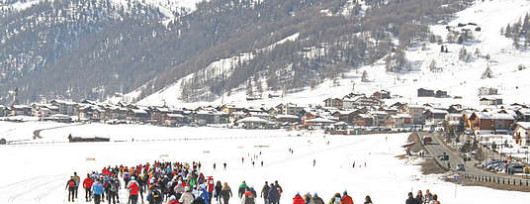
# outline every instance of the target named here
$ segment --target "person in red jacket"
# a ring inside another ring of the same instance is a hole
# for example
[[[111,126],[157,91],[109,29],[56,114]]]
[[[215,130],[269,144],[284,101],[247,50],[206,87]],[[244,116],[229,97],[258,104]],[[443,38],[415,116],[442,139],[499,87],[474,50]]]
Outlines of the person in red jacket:
[[[212,197],[214,197],[213,193],[215,188],[214,187],[214,180],[212,176],[208,176],[207,180],[208,184],[209,201],[210,204],[211,202]]]
[[[341,200],[341,204],[354,204],[354,203],[352,199],[347,193],[347,191],[344,191],[343,195],[344,194]]]
[[[83,183],[83,187],[85,190],[85,194],[86,202],[90,202],[90,200],[92,196],[91,188],[94,182],[94,180],[89,176],[91,175],[87,174],[87,178],[84,179]]]
[[[72,175],[69,181],[68,179],[65,190],[68,189],[69,194],[68,195],[68,201],[71,202],[75,202],[74,198],[75,194],[75,179],[74,181],[73,177]]]
[[[305,202],[303,198],[301,197],[299,193],[297,193],[293,199],[293,204],[305,204]]]
[[[127,186],[127,187],[129,190],[129,200],[131,204],[137,204],[138,198],[138,192],[140,188],[140,187],[137,181],[133,179],[134,180],[131,180]]]

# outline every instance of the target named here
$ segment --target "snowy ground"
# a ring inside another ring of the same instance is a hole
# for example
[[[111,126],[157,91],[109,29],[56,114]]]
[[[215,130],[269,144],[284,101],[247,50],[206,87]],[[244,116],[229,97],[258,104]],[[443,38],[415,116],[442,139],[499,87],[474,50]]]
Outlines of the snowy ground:
[[[428,189],[438,194],[442,203],[499,203],[509,198],[512,203],[527,203],[530,193],[496,190],[480,187],[470,187],[458,186],[455,198],[455,185],[438,179],[439,175],[424,176],[420,172],[420,166],[414,165],[417,161],[400,160],[394,156],[405,153],[400,146],[406,142],[407,134],[352,136],[324,136],[319,132],[290,132],[282,130],[254,131],[205,128],[168,128],[137,126],[124,127],[105,125],[91,125],[46,131],[42,133],[45,138],[62,132],[90,136],[95,136],[105,132],[115,140],[123,139],[128,135],[140,138],[134,142],[118,142],[91,144],[72,144],[64,143],[41,145],[0,146],[0,159],[4,164],[0,171],[0,203],[66,203],[66,193],[64,189],[67,180],[73,171],[77,171],[83,179],[87,172],[99,169],[107,165],[131,165],[155,160],[202,161],[203,171],[222,181],[227,181],[234,191],[243,179],[260,191],[264,181],[279,180],[285,192],[281,203],[289,203],[296,192],[317,192],[326,201],[336,192],[347,190],[356,203],[362,203],[365,195],[370,195],[376,203],[400,203],[405,201],[407,192]],[[265,167],[253,167],[248,163],[249,157],[243,165],[240,158],[249,155],[258,154],[261,150],[262,156],[258,161],[264,160]],[[201,137],[202,140],[147,142],[138,141],[157,134],[157,138],[176,139],[184,137]],[[229,168],[225,171],[219,168],[222,162],[227,162]],[[122,203],[127,191],[121,189]],[[211,166],[216,161],[218,168],[215,172]],[[64,140],[60,136],[46,140]],[[289,153],[288,148],[294,148],[294,155]],[[357,168],[352,169],[352,162],[356,162]],[[316,162],[316,167],[311,166],[314,158]],[[238,202],[238,198],[232,198],[231,202]],[[29,122],[28,127],[35,126]],[[301,133],[301,137],[294,136]]]

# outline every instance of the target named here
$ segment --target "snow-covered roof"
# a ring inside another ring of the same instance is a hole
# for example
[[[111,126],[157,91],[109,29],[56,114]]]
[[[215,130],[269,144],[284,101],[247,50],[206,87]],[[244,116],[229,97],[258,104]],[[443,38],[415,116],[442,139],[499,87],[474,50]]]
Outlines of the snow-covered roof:
[[[421,105],[407,105],[409,109],[413,109],[411,108],[418,109],[424,109],[425,107]]]
[[[148,114],[147,111],[146,111],[142,109],[131,109],[132,112],[136,114]]]
[[[389,114],[385,111],[373,111],[369,113],[372,113],[370,114],[377,115],[385,115]]]
[[[322,118],[317,118],[313,119],[305,121],[307,123],[334,123],[334,121],[328,119]]]
[[[447,114],[451,117],[458,118],[462,117],[462,114],[456,113],[449,113],[451,114]]]
[[[269,121],[267,120],[256,117],[249,117],[236,121],[239,123],[269,123]]]
[[[299,117],[294,115],[276,115],[276,118],[279,119],[283,118],[286,119],[299,119]]]
[[[494,113],[482,112],[478,112],[476,113],[475,113],[479,119],[483,119],[498,120],[514,120],[514,117],[508,114],[500,113]]]
[[[391,116],[391,117],[395,119],[406,118],[411,118],[413,117],[409,114],[398,114]]]
[[[257,116],[266,117],[271,116],[267,113],[263,112],[251,112],[253,113],[249,113],[253,116]]]
[[[186,117],[181,114],[167,114],[168,117],[173,118],[184,118]]]
[[[372,118],[370,115],[366,114],[360,114],[358,115],[362,118]]]
[[[241,111],[236,111],[234,112],[230,113],[233,115],[246,115],[246,113]]]
[[[447,114],[447,111],[438,109],[430,109],[431,112],[435,114]]]
[[[517,122],[516,124],[524,129],[528,130],[529,128],[530,130],[530,122]]]
[[[74,105],[78,104],[76,102],[61,100],[54,100],[51,102],[55,102],[61,104],[70,105]]]

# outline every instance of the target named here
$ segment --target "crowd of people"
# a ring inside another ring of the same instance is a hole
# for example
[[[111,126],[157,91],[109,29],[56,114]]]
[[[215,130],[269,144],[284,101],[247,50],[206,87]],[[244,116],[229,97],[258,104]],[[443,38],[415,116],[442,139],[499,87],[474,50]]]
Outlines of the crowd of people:
[[[66,187],[68,191],[68,202],[74,202],[78,197],[78,190],[81,183],[85,193],[85,202],[103,203],[107,200],[109,204],[120,203],[119,192],[122,187],[127,190],[127,204],[135,204],[147,202],[151,204],[229,204],[229,200],[233,197],[233,193],[227,182],[215,181],[212,176],[206,176],[200,172],[201,162],[184,163],[178,162],[160,162],[156,161],[152,164],[148,163],[129,167],[125,166],[105,167],[99,172],[89,173],[82,183],[76,172],[67,182]],[[242,204],[255,204],[258,196],[263,199],[263,204],[279,204],[283,191],[277,180],[270,183],[266,180],[259,195],[254,187],[243,181],[236,190]],[[312,194],[308,193],[301,195],[297,193],[293,198],[293,204],[354,204],[352,199],[345,190],[342,195],[336,192],[327,203],[316,193]],[[440,204],[436,194],[432,195],[428,189],[424,195],[420,189],[415,197],[410,192],[405,204]],[[372,204],[371,196],[366,196],[364,204]]]

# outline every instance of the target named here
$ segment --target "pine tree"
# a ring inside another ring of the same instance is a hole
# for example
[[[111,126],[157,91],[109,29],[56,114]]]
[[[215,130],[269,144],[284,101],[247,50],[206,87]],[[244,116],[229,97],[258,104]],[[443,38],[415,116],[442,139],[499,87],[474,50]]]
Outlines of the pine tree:
[[[247,84],[246,91],[247,96],[252,96],[253,94],[253,88],[251,80],[248,80]]]
[[[481,77],[481,79],[492,78],[493,76],[493,74],[491,69],[488,65],[487,68],[484,72]]]
[[[362,74],[361,81],[364,82],[369,82],[368,75],[367,71],[365,69]]]
[[[432,72],[436,72],[436,61],[433,59],[429,65],[429,70]]]
[[[506,38],[507,36],[508,38],[511,37],[512,32],[511,34],[511,27],[509,23],[506,27],[504,34]]]
[[[466,62],[468,61],[468,56],[467,51],[465,47],[462,47],[459,52],[459,60]]]

